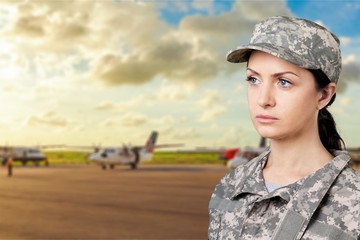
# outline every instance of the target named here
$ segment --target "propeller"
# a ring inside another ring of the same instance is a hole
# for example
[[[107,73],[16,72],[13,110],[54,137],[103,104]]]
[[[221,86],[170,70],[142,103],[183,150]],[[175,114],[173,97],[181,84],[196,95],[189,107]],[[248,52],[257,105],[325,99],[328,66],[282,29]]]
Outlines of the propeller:
[[[101,148],[101,144],[99,143],[97,144],[93,144],[94,153],[95,153],[99,152]]]
[[[128,146],[123,143],[123,154],[126,156],[130,156],[131,154],[130,155],[131,151],[131,146],[130,145]]]

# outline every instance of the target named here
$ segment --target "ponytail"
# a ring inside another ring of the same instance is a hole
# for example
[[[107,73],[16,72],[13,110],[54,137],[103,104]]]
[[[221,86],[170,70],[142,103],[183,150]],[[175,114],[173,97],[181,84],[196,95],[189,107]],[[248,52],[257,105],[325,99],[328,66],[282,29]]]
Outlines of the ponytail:
[[[331,113],[326,108],[331,105],[334,101],[336,97],[335,93],[330,101],[327,106],[320,110],[318,114],[318,128],[321,141],[323,145],[329,152],[333,150],[341,150],[345,148],[345,144],[343,140],[337,130],[335,121]],[[316,83],[318,90],[321,90],[327,86],[330,82],[329,78],[320,70],[308,70],[315,76]]]
[[[340,136],[336,128],[336,124],[331,114],[327,109],[326,107],[322,109],[321,109],[318,114],[318,128],[321,141],[324,146],[328,151],[335,150],[341,150],[345,145],[343,140]]]

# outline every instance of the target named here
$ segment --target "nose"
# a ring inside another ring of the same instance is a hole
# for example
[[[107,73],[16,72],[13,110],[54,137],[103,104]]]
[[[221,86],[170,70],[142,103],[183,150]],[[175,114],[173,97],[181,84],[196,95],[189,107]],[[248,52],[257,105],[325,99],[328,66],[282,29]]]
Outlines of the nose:
[[[93,161],[97,160],[98,158],[96,154],[94,153],[93,153],[88,156],[88,160]]]
[[[262,108],[266,108],[275,106],[274,92],[272,86],[269,84],[262,84],[262,85],[259,92],[258,99],[258,105],[262,107]]]

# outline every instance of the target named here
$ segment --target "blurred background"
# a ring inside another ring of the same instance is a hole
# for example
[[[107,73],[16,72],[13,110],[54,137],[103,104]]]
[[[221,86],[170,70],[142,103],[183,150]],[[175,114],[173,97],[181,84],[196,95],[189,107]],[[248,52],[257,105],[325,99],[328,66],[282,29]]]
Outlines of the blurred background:
[[[228,51],[248,42],[255,24],[266,17],[281,15],[308,18],[328,28],[340,38],[343,61],[343,69],[338,87],[337,99],[329,109],[333,114],[342,137],[357,159],[352,165],[360,171],[360,30],[360,1],[314,0],[297,1],[293,0],[256,1],[230,0],[123,0],[1,0],[0,5],[0,156],[5,167],[1,173],[11,177],[0,180],[0,213],[0,239],[206,239],[208,222],[207,205],[216,183],[231,168],[263,150],[263,145],[248,116],[244,64],[230,64],[224,59]],[[156,150],[153,160],[135,170],[143,155],[149,157],[156,147],[177,147]],[[115,167],[115,163],[130,163],[131,167]],[[39,145],[42,151],[47,148],[61,148],[56,151],[40,152]],[[235,165],[229,164],[232,157],[240,160]],[[17,161],[13,173],[10,159]],[[110,157],[117,155],[117,162],[109,162]],[[36,165],[24,166],[28,161],[33,161]],[[87,158],[99,164],[90,164]],[[43,163],[49,167],[36,167]],[[72,149],[64,151],[64,146]]]
[[[98,143],[116,145],[126,142],[142,143],[152,129],[156,129],[164,142],[185,142],[187,147],[207,146],[212,147],[231,147],[257,144],[259,139],[249,119],[246,104],[244,64],[229,64],[224,60],[227,52],[238,45],[247,43],[255,23],[264,18],[275,15],[284,15],[308,18],[326,26],[340,38],[343,57],[343,67],[337,99],[330,110],[334,115],[341,133],[348,146],[360,146],[360,99],[358,94],[360,90],[360,32],[357,27],[360,20],[360,3],[356,1],[241,1],[229,0],[213,1],[209,0],[143,1],[90,0],[28,1],[5,0],[0,2],[0,102],[1,116],[0,121],[1,145],[28,144],[91,144]]]

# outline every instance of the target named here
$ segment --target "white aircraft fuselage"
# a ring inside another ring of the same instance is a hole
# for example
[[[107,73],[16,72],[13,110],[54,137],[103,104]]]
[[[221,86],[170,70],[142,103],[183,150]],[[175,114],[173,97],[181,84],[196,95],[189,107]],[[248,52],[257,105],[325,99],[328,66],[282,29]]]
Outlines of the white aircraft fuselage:
[[[132,149],[124,150],[124,148],[116,147],[105,147],[107,148],[102,148],[98,151],[89,155],[88,159],[102,166],[105,165],[110,165],[129,164],[149,160],[151,160],[152,156],[152,153],[145,151],[147,150],[141,149],[136,152],[136,150]]]
[[[128,146],[116,147],[106,147],[95,149],[95,152],[89,155],[88,160],[96,163],[101,166],[104,170],[108,166],[113,169],[115,165],[124,164],[130,165],[132,169],[136,169],[139,162],[153,159],[152,158],[153,154],[158,135],[157,131],[152,131],[144,146],[136,146],[132,147]]]

